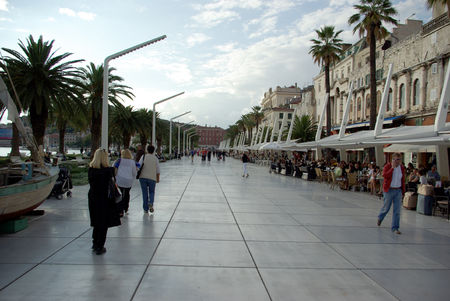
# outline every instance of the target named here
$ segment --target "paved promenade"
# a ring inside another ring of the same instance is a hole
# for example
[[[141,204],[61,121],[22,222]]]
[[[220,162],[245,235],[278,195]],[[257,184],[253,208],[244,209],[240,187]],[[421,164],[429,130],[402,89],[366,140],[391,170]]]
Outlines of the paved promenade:
[[[10,235],[0,235],[0,300],[190,300],[194,301],[205,300],[365,300],[449,300],[450,266],[450,224],[443,218],[418,215],[415,211],[402,210],[401,225],[402,236],[390,232],[391,214],[387,216],[381,227],[376,226],[376,217],[382,201],[365,193],[330,190],[327,185],[268,173],[268,168],[249,165],[250,178],[241,178],[241,163],[228,157],[226,162],[201,163],[197,156],[194,165],[188,159],[163,163],[161,183],[157,185],[157,194],[154,215],[143,214],[140,187],[136,183],[131,192],[131,206],[129,214],[122,219],[122,226],[110,229],[106,243],[107,253],[98,256],[91,252],[91,236],[87,200],[88,186],[75,187],[72,199],[49,199],[40,207],[47,212],[44,216],[32,218],[26,230]]]

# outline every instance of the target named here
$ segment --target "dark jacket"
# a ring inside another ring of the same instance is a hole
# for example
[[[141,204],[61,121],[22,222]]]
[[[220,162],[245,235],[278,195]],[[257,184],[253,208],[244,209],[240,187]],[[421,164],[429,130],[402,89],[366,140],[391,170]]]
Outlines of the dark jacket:
[[[249,161],[249,160],[248,156],[244,153],[242,157],[242,162],[244,163],[248,163]]]
[[[113,227],[121,224],[118,210],[114,200],[112,199],[108,199],[108,187],[109,179],[114,175],[114,167],[107,167],[98,169],[94,168],[89,168],[88,173],[88,178],[90,186],[88,194],[89,212],[90,214],[91,226],[96,227]]]

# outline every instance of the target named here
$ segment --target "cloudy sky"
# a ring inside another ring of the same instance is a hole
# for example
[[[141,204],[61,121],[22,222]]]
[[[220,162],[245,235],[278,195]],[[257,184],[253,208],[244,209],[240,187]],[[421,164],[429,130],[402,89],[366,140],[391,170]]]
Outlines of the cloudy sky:
[[[331,0],[323,1],[301,0],[90,0],[0,0],[0,46],[18,50],[18,40],[25,41],[30,34],[37,38],[41,35],[47,40],[55,40],[54,46],[58,53],[68,52],[73,53],[70,59],[85,59],[85,65],[91,62],[101,64],[106,56],[140,43],[167,34],[167,39],[112,61],[111,65],[117,69],[116,74],[125,78],[125,84],[131,86],[136,97],[125,103],[136,108],[151,108],[154,102],[183,91],[185,94],[158,106],[162,117],[168,119],[189,110],[193,112],[180,119],[185,122],[194,120],[201,125],[227,127],[236,121],[254,105],[259,105],[264,93],[271,87],[292,85],[296,82],[301,88],[312,83],[312,78],[319,72],[309,55],[310,39],[315,38],[315,30],[324,25],[333,25],[340,30],[344,30],[341,36],[345,42],[355,42],[358,38],[347,24],[347,20],[354,11],[352,7],[356,0]],[[411,15],[425,22],[430,20],[431,12],[426,9],[425,0],[394,0],[393,3],[399,13],[396,17],[402,23]]]

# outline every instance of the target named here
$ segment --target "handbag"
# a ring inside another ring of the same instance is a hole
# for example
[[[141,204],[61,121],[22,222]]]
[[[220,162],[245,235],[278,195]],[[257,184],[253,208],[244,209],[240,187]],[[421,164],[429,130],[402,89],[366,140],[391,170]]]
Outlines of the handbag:
[[[139,168],[137,172],[136,179],[139,179],[141,173],[144,166],[145,158],[145,153],[143,156],[142,164],[140,168]]]
[[[113,176],[112,178],[111,176],[108,186],[108,198],[111,199],[112,199],[117,203],[121,202],[122,198],[122,195],[119,188],[118,187],[115,178],[115,176]]]

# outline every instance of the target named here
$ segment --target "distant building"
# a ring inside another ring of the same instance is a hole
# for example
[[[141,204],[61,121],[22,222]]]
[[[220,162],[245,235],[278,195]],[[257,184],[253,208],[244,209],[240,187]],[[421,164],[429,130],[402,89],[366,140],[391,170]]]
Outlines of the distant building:
[[[219,127],[210,127],[204,126],[206,127],[197,126],[196,131],[199,137],[198,143],[200,148],[201,147],[218,147],[220,143],[224,138],[225,134],[225,130]]]
[[[278,133],[288,129],[293,119],[293,115],[294,109],[291,108],[291,101],[293,98],[297,98],[301,97],[301,89],[295,85],[288,87],[283,87],[277,86],[274,90],[270,87],[269,91],[264,93],[264,97],[261,102],[262,111],[264,112],[264,117],[261,123],[261,127],[273,128],[275,124],[275,132],[278,138]],[[281,129],[283,122],[284,117],[285,119],[285,125],[283,129]]]
[[[315,86],[311,85],[304,88],[300,90],[300,96],[293,97],[290,101],[290,109],[297,109],[296,116],[300,117],[304,115],[309,115],[314,122],[316,122],[316,103],[314,91],[314,87]]]

